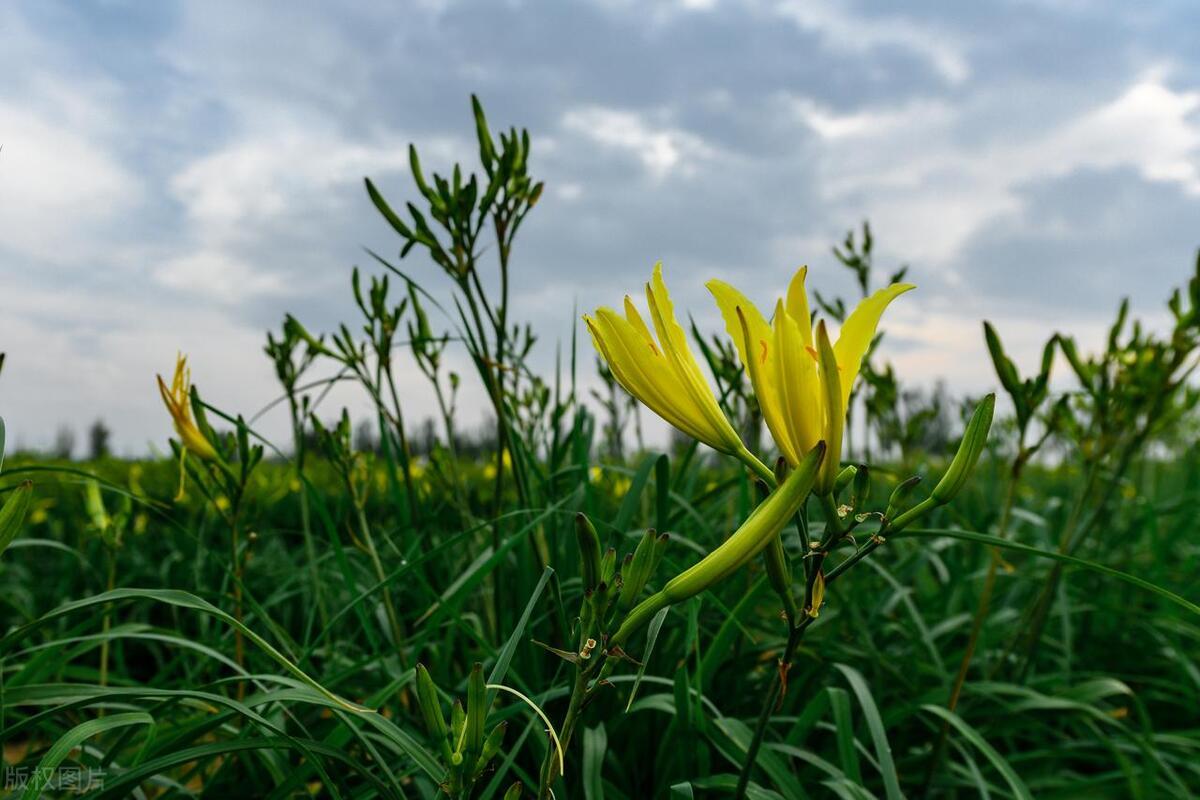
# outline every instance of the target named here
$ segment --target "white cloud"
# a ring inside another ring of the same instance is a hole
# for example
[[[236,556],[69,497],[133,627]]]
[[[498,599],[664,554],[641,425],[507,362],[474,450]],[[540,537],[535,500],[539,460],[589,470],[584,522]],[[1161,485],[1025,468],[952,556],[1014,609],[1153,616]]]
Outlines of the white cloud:
[[[919,99],[895,108],[865,109],[843,114],[828,108],[806,97],[794,98],[784,95],[783,102],[791,107],[800,120],[825,140],[838,140],[857,137],[876,137],[901,131],[913,125],[928,127],[932,124],[943,124],[953,118],[953,111],[945,102],[928,99]]]
[[[915,100],[902,105],[860,109],[849,113],[836,113],[807,98],[783,98],[783,109],[818,134],[819,192],[832,207],[843,206],[847,214],[870,217],[887,236],[890,249],[911,258],[946,268],[965,241],[985,224],[1021,209],[1019,189],[1030,181],[1066,175],[1083,168],[1133,168],[1147,180],[1171,183],[1192,194],[1200,190],[1200,91],[1172,89],[1162,71],[1151,71],[1139,77],[1113,98],[1065,119],[1059,118],[1019,135],[1005,129],[979,135],[977,115],[994,111],[1001,99],[980,92],[970,103],[956,106],[940,100]]]
[[[654,180],[661,180],[673,174],[691,175],[705,162],[712,158],[716,152],[702,138],[685,130],[665,125],[654,125],[637,112],[594,106],[570,110],[562,117],[562,124],[569,131],[589,139],[602,146],[626,152],[636,157]]]
[[[1083,165],[1098,167],[1133,166],[1148,180],[1176,183],[1192,194],[1200,194],[1200,114],[1200,90],[1177,91],[1166,85],[1164,71],[1153,69],[1118,97],[1059,130],[1024,153],[1024,161],[1047,170],[1064,172]]]
[[[256,226],[288,216],[300,208],[312,208],[330,202],[330,190],[360,181],[367,172],[380,173],[403,168],[407,163],[406,143],[395,136],[371,144],[349,140],[335,135],[306,132],[299,120],[275,133],[247,136],[187,164],[169,181],[173,195],[183,204],[186,214],[208,241],[236,241],[253,235]]]
[[[198,297],[223,303],[235,303],[255,296],[285,294],[287,289],[281,276],[269,271],[259,270],[223,252],[203,250],[170,259],[155,270],[154,277],[161,285],[184,292],[194,298]]]
[[[800,28],[818,33],[831,48],[857,54],[879,49],[894,48],[906,51],[929,62],[942,78],[952,84],[960,84],[970,77],[971,71],[962,43],[955,40],[949,31],[918,23],[905,17],[870,17],[851,13],[845,4],[834,0],[789,0],[774,6],[777,13],[790,20]]]
[[[108,240],[126,227],[144,192],[140,181],[85,130],[74,129],[8,102],[0,100],[0,244],[38,259],[59,263],[69,262],[94,255],[101,241]]]

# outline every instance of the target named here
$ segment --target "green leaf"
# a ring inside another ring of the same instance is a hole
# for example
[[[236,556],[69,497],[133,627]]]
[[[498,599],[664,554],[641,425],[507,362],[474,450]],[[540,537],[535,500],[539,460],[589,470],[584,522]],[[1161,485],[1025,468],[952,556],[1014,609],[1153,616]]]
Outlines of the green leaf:
[[[607,737],[603,722],[596,726],[585,729],[583,737],[583,754],[582,775],[585,800],[603,800],[602,764],[607,748]]]
[[[84,722],[70,729],[53,744],[43,757],[26,787],[22,796],[24,800],[35,800],[42,796],[42,790],[49,782],[57,768],[71,752],[88,739],[111,730],[134,725],[154,725],[154,719],[146,712],[125,712]]]
[[[1200,606],[1170,591],[1138,577],[1105,566],[1094,562],[1052,551],[1045,550],[982,533],[957,529],[907,529],[901,532],[890,534],[889,539],[914,537],[925,538],[935,538],[946,537],[983,544],[1052,559],[1063,563],[1088,569],[1120,580],[1152,593],[1182,607],[1195,615],[1200,616]]]
[[[0,555],[9,546],[16,537],[20,530],[30,504],[32,493],[32,482],[26,481],[18,485],[6,499],[0,510]]]
[[[633,704],[639,687],[643,679],[648,662],[663,623],[671,608],[667,607],[658,611],[648,624],[646,646],[638,670],[625,710],[627,714]]]
[[[940,706],[925,704],[921,708],[939,717],[951,725],[986,757],[1003,777],[1013,791],[1015,796],[1021,800],[1032,800],[1033,796],[1020,778],[1008,763],[974,728],[970,726],[956,714]]]
[[[836,667],[845,676],[861,707],[872,739],[880,772],[883,779],[885,792],[888,800],[903,800],[904,796],[900,788],[898,777],[890,746],[880,713],[864,677],[854,668],[838,663]]]
[[[13,630],[0,640],[0,654],[15,642],[21,641],[33,630],[70,613],[94,606],[131,599],[144,599],[193,610],[215,617],[241,632],[244,637],[263,651],[287,672],[343,709],[360,713],[373,713],[373,710],[345,700],[329,690],[294,664],[262,637],[226,612],[198,597],[183,591],[131,588],[118,588],[92,597],[66,603],[33,621]]]
[[[529,621],[533,611],[554,571],[551,567],[546,566],[527,604],[512,633],[497,655],[496,661],[487,681],[488,684],[502,684],[507,674],[512,659],[517,647],[523,639]],[[498,690],[490,689],[487,696],[487,707],[491,707],[495,700]]]

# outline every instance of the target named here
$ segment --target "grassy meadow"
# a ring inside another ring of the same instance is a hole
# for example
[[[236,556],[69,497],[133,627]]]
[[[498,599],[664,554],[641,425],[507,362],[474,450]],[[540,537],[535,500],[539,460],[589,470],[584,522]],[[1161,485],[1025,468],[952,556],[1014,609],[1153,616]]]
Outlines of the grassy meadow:
[[[412,148],[412,187],[365,188],[398,244],[347,280],[360,315],[326,332],[291,316],[264,338],[263,370],[274,370],[294,434],[284,442],[263,439],[244,410],[207,404],[204,375],[162,366],[163,417],[176,425],[170,459],[72,461],[10,451],[0,466],[0,711],[4,796],[450,798],[1186,798],[1200,795],[1200,398],[1192,374],[1200,359],[1200,266],[1181,261],[1179,288],[1163,287],[1168,329],[1146,327],[1114,296],[1114,324],[1102,350],[1079,347],[1067,330],[1051,338],[1039,363],[1012,363],[1001,330],[980,324],[996,373],[997,397],[956,398],[904,384],[888,361],[886,306],[906,290],[904,270],[884,276],[865,225],[834,249],[862,297],[820,296],[821,276],[799,274],[779,306],[756,310],[731,286],[710,284],[727,329],[694,330],[655,272],[648,287],[626,286],[640,312],[591,310],[549,375],[528,368],[530,353],[552,347],[510,314],[510,296],[522,291],[520,229],[541,198],[534,147],[525,131],[494,132],[473,103],[480,163],[428,176]],[[457,390],[469,381],[484,388],[493,421],[484,431],[461,430]],[[364,421],[322,402],[335,382],[358,385],[375,409]],[[662,452],[642,444],[642,423],[655,414],[674,427]],[[405,405],[416,392],[436,397],[441,417],[422,427]],[[408,266],[415,258],[435,263],[439,279],[417,283]],[[399,361],[418,365],[424,385],[398,383]],[[450,373],[447,352],[466,352],[474,371]]]

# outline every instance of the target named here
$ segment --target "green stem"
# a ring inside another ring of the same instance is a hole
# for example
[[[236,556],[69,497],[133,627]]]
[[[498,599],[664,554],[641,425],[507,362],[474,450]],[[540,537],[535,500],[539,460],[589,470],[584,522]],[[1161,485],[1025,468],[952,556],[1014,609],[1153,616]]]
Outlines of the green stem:
[[[403,649],[405,638],[401,623],[396,612],[389,586],[385,584],[382,589],[382,595],[385,611],[391,630],[394,645],[402,668],[406,665]],[[384,569],[372,536],[371,530],[366,518],[364,509],[361,503],[356,503],[358,520],[363,541],[377,578],[382,585],[386,579],[386,573]]]
[[[785,689],[784,679],[806,630],[813,618],[807,616],[800,624],[791,628],[785,648],[768,690],[764,696],[763,702],[739,777],[734,797],[735,800],[745,800],[747,790],[756,759],[765,736],[765,732],[773,712],[782,698],[782,693]]]
[[[577,668],[567,712],[559,732],[559,742],[564,751],[568,748],[573,733],[588,695],[589,671]],[[538,796],[540,800],[551,797],[551,788],[559,776],[555,746],[551,745],[548,749],[542,766]]]

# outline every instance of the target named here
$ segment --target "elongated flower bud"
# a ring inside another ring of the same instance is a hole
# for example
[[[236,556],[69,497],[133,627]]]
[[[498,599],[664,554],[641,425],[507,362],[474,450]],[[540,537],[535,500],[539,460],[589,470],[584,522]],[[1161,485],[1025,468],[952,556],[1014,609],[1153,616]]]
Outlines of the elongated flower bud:
[[[580,556],[581,570],[584,592],[594,589],[600,580],[601,560],[601,547],[597,533],[593,525],[585,514],[580,513],[576,515],[576,530]]]
[[[445,740],[447,733],[447,728],[445,720],[440,704],[435,684],[427,670],[421,663],[416,666],[416,678],[418,702],[427,730],[432,737],[441,741]]]
[[[796,616],[796,603],[792,594],[792,579],[790,565],[782,540],[782,536],[778,534],[772,538],[764,553],[764,559],[768,581],[783,603],[788,618],[794,620]]]
[[[839,471],[842,440],[846,412],[836,358],[823,319],[817,326],[816,337],[822,386],[826,413],[824,432],[824,442],[828,448],[827,457],[821,467],[816,490],[821,495],[829,494],[834,488]]]
[[[931,495],[935,502],[942,504],[949,502],[961,489],[967,481],[985,446],[994,412],[995,398],[994,394],[989,394],[977,405],[967,426],[958,450],[945,474],[934,489]]]
[[[835,491],[839,492],[847,486],[855,477],[858,468],[854,465],[848,465],[839,472],[835,482]]]
[[[890,495],[887,508],[885,512],[885,517],[890,520],[895,518],[902,510],[902,506],[906,504],[909,498],[916,487],[922,480],[920,476],[912,476],[896,486]]]
[[[856,472],[849,504],[856,511],[861,511],[866,508],[870,492],[870,481],[869,468],[865,465],[860,465]]]
[[[485,724],[488,713],[485,682],[481,663],[475,663],[468,681],[468,696],[465,725],[464,752],[467,765],[471,765],[481,752],[483,748]]]
[[[600,561],[599,577],[600,583],[611,583],[616,570],[616,549],[611,547],[605,551],[603,556]]]
[[[456,754],[461,762],[461,753],[457,752],[460,746],[466,721],[466,716],[460,700],[455,698],[451,706],[450,725],[451,733],[455,744]]]
[[[475,767],[475,777],[482,773],[486,768],[488,764],[496,755],[502,746],[507,727],[508,722],[500,722],[492,731],[488,736],[484,743],[481,754]]]
[[[698,563],[669,581],[662,590],[641,603],[633,610],[610,640],[610,645],[620,645],[662,608],[689,598],[722,580],[760,553],[795,515],[812,489],[825,453],[823,441],[810,451],[784,483],[773,492],[728,539]]]
[[[619,599],[619,608],[623,611],[628,611],[641,593],[649,579],[656,539],[656,535],[654,529],[648,529],[640,541],[627,566],[623,567],[622,572],[623,583]]]

